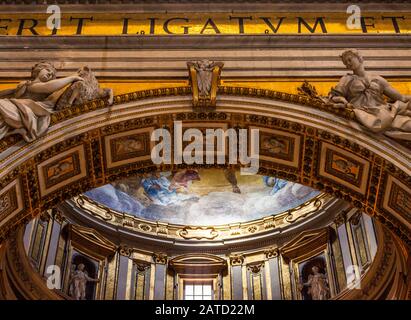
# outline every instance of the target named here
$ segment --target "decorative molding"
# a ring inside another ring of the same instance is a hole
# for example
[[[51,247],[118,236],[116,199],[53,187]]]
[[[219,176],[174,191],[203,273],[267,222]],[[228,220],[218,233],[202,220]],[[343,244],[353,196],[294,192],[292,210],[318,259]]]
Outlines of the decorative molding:
[[[205,239],[210,240],[214,240],[212,239],[216,238],[219,234],[218,230],[217,232],[214,227],[201,227],[189,226],[185,226],[184,228],[178,231],[178,235],[187,240],[193,239],[200,240]]]
[[[134,249],[128,246],[123,244],[118,247],[118,251],[120,255],[128,257],[131,257],[134,251]]]
[[[247,265],[247,269],[252,273],[255,274],[259,274],[262,270],[263,266],[264,268],[264,263],[262,262],[259,262],[255,263]]]
[[[244,259],[245,259],[243,255],[237,254],[229,256],[230,262],[230,263],[232,266],[241,265],[244,263]]]
[[[102,260],[115,254],[117,248],[115,244],[103,236],[98,232],[94,229],[77,225],[70,224],[67,226],[69,233],[68,231],[68,236],[71,243],[74,248],[77,248],[91,256],[97,258],[98,260]]]
[[[275,231],[277,227],[283,229],[282,233],[286,232],[288,226],[312,217],[323,214],[322,208],[332,201],[332,197],[325,194],[321,194],[316,197],[295,208],[288,210],[285,212],[255,220],[236,224],[219,225],[210,227],[186,226],[158,221],[152,221],[139,218],[130,214],[115,211],[106,207],[84,195],[80,195],[73,198],[64,205],[65,212],[72,212],[75,216],[84,215],[89,215],[100,219],[112,225],[123,227],[133,231],[136,235],[144,233],[144,236],[150,235],[158,239],[163,237],[172,238],[179,240],[218,241],[233,238],[240,240],[241,237],[247,237],[251,234],[265,233],[271,230]],[[81,209],[81,213],[77,211]]]
[[[56,48],[65,48],[89,50],[105,48],[105,50],[133,49],[137,47],[141,50],[167,50],[178,49],[183,50],[194,49],[217,50],[222,48],[235,50],[241,49],[295,49],[299,48],[312,49],[336,48],[340,49],[351,48],[365,48],[407,49],[411,48],[411,44],[408,40],[409,34],[330,34],[326,35],[322,34],[292,35],[278,34],[274,36],[262,34],[256,35],[184,35],[157,35],[147,36],[135,35],[131,37],[127,35],[87,36],[17,36],[0,38],[0,46],[5,50],[23,50],[26,46],[34,50],[56,50]]]
[[[265,255],[267,259],[278,257],[279,253],[279,249],[276,247],[271,247],[273,248],[266,249],[264,252]]]
[[[334,222],[337,228],[341,225],[345,223],[346,221],[346,219],[347,211],[342,211],[335,217]]]
[[[186,254],[179,256],[175,257],[169,261],[169,266],[179,274],[217,274],[221,272],[227,268],[227,261],[221,257],[209,254],[197,253],[199,254],[194,253],[192,254]]]
[[[280,254],[288,261],[304,255],[312,251],[320,251],[326,248],[329,240],[329,231],[328,227],[322,229],[316,230],[308,230],[303,232],[292,240],[280,248]]]
[[[154,262],[157,264],[167,264],[168,257],[167,256],[165,253],[154,253],[152,257],[153,257]]]

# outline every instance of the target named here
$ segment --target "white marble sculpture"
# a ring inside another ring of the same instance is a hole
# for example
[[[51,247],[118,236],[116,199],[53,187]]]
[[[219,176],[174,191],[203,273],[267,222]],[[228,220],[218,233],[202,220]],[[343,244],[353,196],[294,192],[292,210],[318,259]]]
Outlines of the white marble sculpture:
[[[29,142],[44,134],[47,130],[50,124],[50,117],[61,92],[59,91],[71,83],[78,81],[83,81],[83,79],[77,75],[56,79],[56,70],[52,64],[47,62],[39,62],[32,69],[30,80],[20,83],[14,91],[11,98],[0,99],[0,139],[8,135],[15,134],[19,134],[23,137],[25,141]]]
[[[97,82],[89,69],[82,68],[79,72],[74,75],[57,79],[56,76],[57,72],[55,68],[51,63],[43,61],[34,65],[31,72],[31,79],[21,83],[14,89],[0,92],[0,139],[10,135],[17,134],[21,135],[26,142],[30,142],[45,134],[50,124],[52,112],[61,109],[89,101],[96,98],[108,98],[110,105],[113,101],[112,89],[99,89]]]
[[[365,70],[363,59],[359,52],[355,50],[347,50],[341,55],[342,60],[346,67],[354,72],[342,77],[336,87],[331,90],[327,101],[337,108],[348,108],[352,109],[358,122],[369,130],[375,133],[382,133],[392,138],[396,139],[411,140],[411,96],[403,95],[390,85],[383,77],[371,73]],[[352,123],[354,127],[360,128],[357,123]]]
[[[329,291],[327,276],[324,274],[319,272],[319,268],[317,266],[313,266],[312,269],[313,274],[309,275],[307,282],[300,284],[299,288],[301,291],[304,286],[308,287],[308,293],[311,297],[312,300],[325,300],[329,299],[330,295],[330,289]]]
[[[87,282],[99,282],[99,280],[98,279],[94,279],[88,276],[87,272],[85,269],[85,265],[81,263],[77,266],[77,270],[73,270],[71,274],[70,283],[70,294],[74,299],[79,300],[85,300],[86,296],[86,286]]]

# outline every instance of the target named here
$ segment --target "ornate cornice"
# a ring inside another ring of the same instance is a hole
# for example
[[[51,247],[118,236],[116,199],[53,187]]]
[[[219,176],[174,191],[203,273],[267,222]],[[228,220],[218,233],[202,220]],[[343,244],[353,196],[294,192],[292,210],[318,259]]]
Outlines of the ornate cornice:
[[[314,49],[333,48],[344,49],[348,47],[353,48],[371,48],[382,49],[411,48],[410,34],[369,34],[337,34],[281,35],[218,35],[177,35],[142,36],[138,35],[131,36],[127,35],[89,36],[20,36],[0,37],[0,45],[3,50],[23,50],[28,47],[34,50],[50,50],[63,49],[69,46],[71,49],[98,50],[102,48],[106,50],[133,49],[137,47],[141,50],[185,50],[192,49],[217,50],[222,48],[235,50],[242,49],[300,49]]]
[[[173,238],[177,241],[185,241],[208,242],[212,241],[219,242],[231,239],[236,239],[242,241],[253,236],[260,234],[265,234],[269,231],[274,232],[281,229],[284,234],[289,226],[296,226],[295,222],[304,221],[325,214],[322,208],[332,203],[333,199],[325,194],[321,194],[299,206],[288,210],[282,213],[250,221],[232,224],[213,226],[186,226],[169,223],[165,224],[159,221],[154,221],[142,219],[130,214],[115,211],[104,206],[84,195],[80,195],[67,202],[65,206],[65,212],[69,211],[76,216],[85,216],[89,215],[102,220],[111,225],[126,227],[128,232],[133,231],[136,235],[140,234],[146,237],[149,235],[154,239],[160,239],[164,237],[168,239]],[[272,221],[268,225],[267,221]]]
[[[0,0],[0,6],[13,5],[20,5],[24,6],[33,5],[48,5],[52,4],[67,5],[79,5],[86,6],[90,5],[94,8],[111,6],[115,6],[119,10],[123,6],[128,10],[128,5],[137,4],[141,6],[154,5],[161,8],[170,4],[170,9],[174,5],[184,6],[193,10],[210,10],[210,6],[214,6],[214,9],[228,8],[229,5],[232,9],[242,8],[246,7],[248,10],[254,7],[256,10],[261,9],[267,10],[267,4],[274,9],[279,8],[283,10],[287,8],[298,8],[294,5],[304,5],[305,8],[308,5],[317,5],[319,4],[339,7],[344,4],[351,4],[350,0],[331,1],[323,0],[283,0],[279,1],[273,0],[239,0],[235,1],[231,0],[226,1],[222,0],[209,0],[207,1],[195,0],[112,0]],[[409,3],[405,0],[393,1],[375,0],[362,0],[361,4],[396,4]],[[253,5],[251,7],[246,5]]]

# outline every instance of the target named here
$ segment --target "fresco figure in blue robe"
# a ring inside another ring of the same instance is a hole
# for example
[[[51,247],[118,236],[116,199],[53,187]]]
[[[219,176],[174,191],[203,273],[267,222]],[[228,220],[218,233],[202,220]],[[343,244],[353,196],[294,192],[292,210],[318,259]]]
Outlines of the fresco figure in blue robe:
[[[145,192],[150,199],[155,203],[164,205],[172,202],[177,194],[175,189],[171,188],[171,184],[167,177],[155,173],[150,176],[144,178],[141,182]]]
[[[283,180],[278,178],[266,176],[263,176],[263,180],[265,185],[272,188],[270,192],[270,195],[274,195],[275,194],[280,190],[286,186],[288,182],[285,180]]]

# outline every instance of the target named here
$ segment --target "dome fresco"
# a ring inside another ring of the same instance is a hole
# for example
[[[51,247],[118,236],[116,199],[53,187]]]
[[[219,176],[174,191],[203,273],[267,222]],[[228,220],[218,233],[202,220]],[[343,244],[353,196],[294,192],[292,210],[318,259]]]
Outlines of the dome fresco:
[[[185,169],[174,172],[158,172],[145,174],[124,179],[92,190],[85,193],[89,198],[101,204],[117,211],[133,215],[140,218],[177,224],[190,225],[216,225],[248,221],[283,212],[302,204],[321,193],[305,186],[273,177],[258,175],[241,175],[239,171],[228,169]]]

